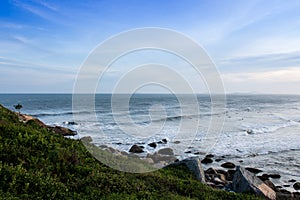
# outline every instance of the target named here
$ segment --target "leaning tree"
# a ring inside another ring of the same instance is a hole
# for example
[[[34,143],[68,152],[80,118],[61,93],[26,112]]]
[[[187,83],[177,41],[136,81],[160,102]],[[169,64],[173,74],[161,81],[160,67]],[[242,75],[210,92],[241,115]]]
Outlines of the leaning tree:
[[[16,105],[14,105],[14,107],[17,111],[18,109],[18,111],[20,115],[20,110],[23,106],[19,103]]]

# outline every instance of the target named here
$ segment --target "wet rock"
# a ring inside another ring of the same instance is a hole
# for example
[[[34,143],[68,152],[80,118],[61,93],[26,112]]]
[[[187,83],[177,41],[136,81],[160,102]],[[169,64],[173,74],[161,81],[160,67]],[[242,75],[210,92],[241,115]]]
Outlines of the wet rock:
[[[300,190],[300,182],[296,182],[293,186],[294,189],[296,190]]]
[[[281,176],[278,174],[269,174],[268,177],[275,179],[279,179]]]
[[[214,161],[210,158],[206,157],[200,162],[203,164],[208,164],[213,162]]]
[[[177,144],[181,143],[179,142],[181,141],[175,141],[172,143]]]
[[[286,184],[284,184],[283,187],[290,187],[290,185]]]
[[[292,182],[292,183],[297,181],[295,179],[291,179],[287,182]]]
[[[147,145],[153,148],[156,148],[157,146],[158,145],[154,142],[150,143]]]
[[[144,152],[143,148],[141,146],[134,144],[136,145],[134,145],[130,148],[129,152],[134,153],[140,153]]]
[[[201,153],[199,152],[195,152],[194,155],[199,155]]]
[[[206,157],[211,158],[215,157],[214,156],[213,154],[209,154],[207,155],[206,156]]]
[[[169,148],[162,148],[164,149],[160,149],[158,152],[159,154],[166,155],[174,155],[173,149]]]
[[[67,121],[65,122],[64,123],[64,124],[69,125],[77,125],[79,124],[73,121]]]
[[[188,151],[184,152],[188,154],[189,153],[193,153],[191,151]]]
[[[162,141],[165,145],[167,143],[167,139],[162,139]]]
[[[262,172],[262,170],[254,168],[248,167],[244,169],[246,169],[247,170],[251,172],[251,173],[258,174],[258,173]]]
[[[218,158],[214,160],[217,162],[219,162],[223,160],[224,159]]]
[[[254,134],[253,130],[249,129],[247,129],[246,132],[248,134]]]
[[[226,168],[235,168],[235,164],[230,162],[226,162],[225,164],[224,162],[221,166],[221,167]]]
[[[272,200],[276,200],[276,194],[274,190],[273,190],[263,182],[259,179],[252,173],[239,166],[238,166],[232,182],[233,188],[234,191],[239,193],[246,192],[251,192],[257,195],[259,195],[263,196]]]

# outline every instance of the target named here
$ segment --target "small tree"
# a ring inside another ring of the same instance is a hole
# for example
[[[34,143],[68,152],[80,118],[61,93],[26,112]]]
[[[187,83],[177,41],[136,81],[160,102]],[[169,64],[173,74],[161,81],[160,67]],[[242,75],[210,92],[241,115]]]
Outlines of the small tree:
[[[18,111],[20,115],[20,110],[23,106],[19,103],[16,105],[14,105],[14,107],[17,111],[18,109]]]

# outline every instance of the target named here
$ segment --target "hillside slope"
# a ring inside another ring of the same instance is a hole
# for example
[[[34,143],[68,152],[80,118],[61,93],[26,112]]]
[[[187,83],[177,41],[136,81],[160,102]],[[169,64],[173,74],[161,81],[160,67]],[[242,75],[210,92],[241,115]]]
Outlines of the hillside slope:
[[[25,123],[19,121],[17,114],[7,109],[0,105],[0,198],[5,199],[256,199],[256,197],[248,195],[231,193],[215,190],[195,180],[192,174],[183,166],[171,167],[153,172],[144,174],[134,174],[121,172],[110,168],[104,165],[91,156],[84,146],[80,141],[65,138],[61,135],[49,131],[45,128],[40,127],[36,122],[32,121]]]

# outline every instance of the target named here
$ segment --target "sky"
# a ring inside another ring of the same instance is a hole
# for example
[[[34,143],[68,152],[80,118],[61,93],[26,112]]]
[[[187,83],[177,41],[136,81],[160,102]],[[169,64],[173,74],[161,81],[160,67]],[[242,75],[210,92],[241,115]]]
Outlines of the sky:
[[[300,1],[258,0],[226,0],[222,1],[212,0],[163,0],[90,0],[80,1],[58,0],[0,0],[0,93],[72,93],[75,80],[81,67],[92,51],[102,42],[116,34],[133,29],[147,27],[159,27],[177,31],[191,38],[205,50],[215,64],[223,82],[226,93],[241,93],[300,94]],[[194,73],[189,66],[164,53],[144,51],[119,60],[99,85],[104,86],[99,92],[109,92],[116,82],[111,80],[116,80],[123,75],[131,62],[135,63],[138,58],[138,64],[163,60],[186,77],[190,77],[192,83],[198,85]],[[201,86],[198,92],[202,92]]]

